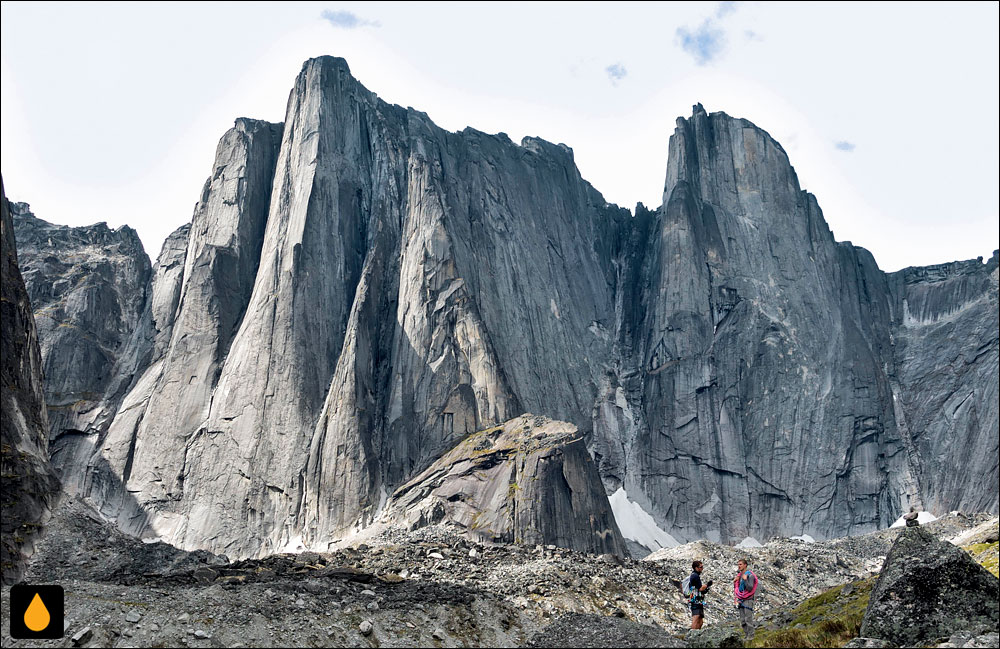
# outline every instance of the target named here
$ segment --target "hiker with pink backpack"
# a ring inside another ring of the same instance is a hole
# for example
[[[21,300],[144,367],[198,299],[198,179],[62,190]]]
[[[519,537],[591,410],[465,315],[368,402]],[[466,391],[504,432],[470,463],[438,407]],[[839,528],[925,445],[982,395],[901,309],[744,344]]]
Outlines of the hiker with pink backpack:
[[[734,580],[734,601],[738,611],[739,620],[744,633],[746,643],[752,640],[754,634],[753,615],[754,596],[758,586],[758,578],[748,567],[747,559],[740,559],[738,563],[738,572]]]

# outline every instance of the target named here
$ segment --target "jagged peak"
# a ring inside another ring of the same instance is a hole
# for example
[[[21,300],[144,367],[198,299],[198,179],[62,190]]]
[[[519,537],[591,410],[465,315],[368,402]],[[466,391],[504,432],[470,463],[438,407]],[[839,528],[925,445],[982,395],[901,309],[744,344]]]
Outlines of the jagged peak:
[[[704,175],[713,176],[713,169],[734,170],[746,175],[746,182],[753,184],[767,182],[773,184],[768,193],[779,192],[783,195],[798,194],[801,190],[797,175],[785,150],[768,132],[747,119],[733,117],[724,112],[707,112],[701,104],[695,104],[690,118],[678,117],[675,130],[670,137],[663,203],[669,202],[671,193],[681,180],[687,181],[694,186],[696,195],[702,195],[701,179]],[[774,167],[775,174],[760,174],[752,171],[762,165]],[[720,202],[722,196],[715,196],[711,202]],[[731,172],[721,171],[723,175]]]
[[[559,158],[568,158],[569,161],[575,163],[574,153],[572,148],[563,143],[553,143],[538,137],[526,136],[521,140],[520,146],[530,151],[541,154],[550,155]]]
[[[906,283],[915,283],[927,281],[936,282],[955,276],[979,273],[989,274],[1000,263],[1000,251],[995,250],[989,260],[985,260],[982,256],[973,259],[953,261],[923,266],[912,266],[890,273],[891,276],[902,276]]]
[[[676,119],[677,129],[686,128],[691,123],[698,119],[706,119],[712,122],[723,121],[728,121],[737,123],[743,128],[750,128],[758,132],[764,136],[778,149],[787,156],[787,153],[778,140],[773,137],[768,131],[746,118],[738,117],[733,116],[724,111],[716,111],[708,112],[701,103],[697,103],[692,108],[692,115],[688,118],[681,116]]]
[[[344,58],[331,55],[322,55],[307,60],[303,63],[302,70],[303,72],[312,67],[318,67],[345,71],[349,76],[351,73],[348,63]]]
[[[246,117],[239,117],[234,120],[234,128],[241,131],[251,130],[261,128],[266,128],[282,126],[284,122],[270,122],[270,121]]]

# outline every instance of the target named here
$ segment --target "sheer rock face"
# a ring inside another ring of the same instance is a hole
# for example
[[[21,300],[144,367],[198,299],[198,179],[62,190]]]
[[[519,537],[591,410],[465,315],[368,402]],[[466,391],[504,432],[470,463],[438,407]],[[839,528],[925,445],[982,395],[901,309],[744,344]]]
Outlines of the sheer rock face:
[[[123,530],[136,536],[156,536],[149,527],[147,512],[125,487],[124,471],[109,464],[109,449],[122,430],[133,430],[144,414],[147,403],[154,389],[162,358],[168,346],[178,302],[190,228],[186,223],[167,237],[151,272],[152,280],[147,292],[147,303],[132,340],[136,349],[135,354],[144,360],[131,377],[128,391],[117,405],[116,416],[95,435],[62,435],[51,450],[53,461],[60,467],[66,490],[86,497]]]
[[[471,435],[394,493],[382,520],[412,529],[443,522],[455,523],[475,539],[487,542],[514,542],[528,544],[549,544],[587,552],[626,555],[625,546],[612,513],[595,464],[586,450],[582,435],[574,425],[523,414],[503,424]]]
[[[753,124],[696,107],[691,119],[681,119],[671,140],[663,207],[654,215],[637,213],[638,226],[648,231],[632,249],[634,297],[632,313],[620,313],[619,328],[624,371],[615,379],[622,388],[595,422],[594,448],[610,491],[622,485],[678,539],[788,536],[807,533],[819,539],[885,527],[911,503],[942,512],[956,509],[997,511],[997,492],[975,486],[997,482],[997,255],[986,265],[977,260],[883,274],[865,249],[834,241],[814,197],[801,189],[781,146]]]
[[[207,417],[223,364],[246,308],[259,263],[281,126],[257,120],[240,119],[219,143],[212,175],[206,182],[189,228],[175,232],[167,241],[158,260],[151,307],[156,332],[151,363],[130,392],[98,455],[107,466],[102,484],[90,494],[106,514],[117,516],[119,524],[135,534],[161,534],[172,541],[177,519],[168,505],[184,498],[185,487],[196,490],[220,476],[199,471],[202,452],[211,452],[233,441],[207,426]],[[226,481],[219,481],[206,498],[225,498],[235,491]],[[122,492],[129,494],[128,507],[121,509]],[[201,512],[205,503],[196,503],[195,512]],[[188,463],[195,478],[189,481]],[[244,507],[231,502],[235,511]]]
[[[997,483],[1000,442],[998,435],[998,351],[1000,344],[998,313],[998,269],[1000,253],[996,252],[986,264],[976,260],[903,270],[890,275],[895,318],[893,329],[896,367],[895,392],[899,423],[913,439],[911,454],[920,467],[920,494],[925,508],[934,512],[957,511],[998,511]]]
[[[423,114],[384,104],[352,78],[343,61],[329,57],[308,61],[291,94],[284,129],[242,119],[219,146],[215,171],[196,212],[183,265],[159,263],[151,304],[157,333],[151,363],[125,400],[92,465],[112,477],[91,477],[90,497],[134,534],[153,532],[182,547],[205,547],[235,555],[252,555],[305,545],[319,547],[371,519],[380,497],[431,464],[466,434],[546,404],[550,413],[587,429],[603,366],[610,361],[614,282],[612,261],[615,227],[628,213],[611,207],[578,174],[569,149],[529,138],[521,145],[470,130],[453,135],[435,127]]]
[[[48,460],[48,421],[43,392],[42,358],[28,294],[19,268],[14,229],[9,205],[0,180],[0,277],[0,385],[0,451],[2,455],[2,520],[0,540],[3,585],[16,583],[23,574],[25,558],[31,553],[34,540],[56,503],[60,484]]]
[[[834,241],[813,196],[801,190],[783,148],[761,129],[722,113],[706,114],[699,104],[690,119],[680,119],[670,144],[663,206],[653,219],[647,240],[629,256],[637,265],[633,310],[620,318],[620,338],[625,346],[620,401],[626,426],[595,425],[595,445],[609,489],[621,484],[679,540],[728,540],[808,533],[818,538],[885,527],[898,515],[900,497],[916,488],[903,443],[895,422],[887,370],[892,362],[888,281],[867,251]]]
[[[79,480],[88,496],[129,532],[154,533],[177,545],[243,557],[305,547],[319,549],[372,520],[385,496],[426,469],[467,434],[495,426],[528,411],[567,422],[583,432],[608,492],[621,488],[676,539],[734,540],[806,533],[820,538],[885,527],[913,502],[998,505],[976,486],[997,472],[996,348],[997,265],[958,264],[964,271],[913,269],[886,276],[866,250],[835,241],[813,196],[801,190],[782,147],[751,123],[697,107],[671,137],[663,207],[653,212],[637,206],[635,216],[608,203],[579,175],[570,148],[527,137],[517,146],[504,135],[442,131],[421,113],[382,102],[352,77],[343,59],[324,57],[307,61],[290,95],[284,126],[242,119],[223,139],[190,228],[169,239],[154,271],[144,334],[151,351]],[[970,471],[945,476],[944,463],[967,457]],[[931,403],[935,398],[954,406],[955,417]]]
[[[23,272],[39,334],[53,454],[57,470],[68,477],[67,487],[72,489],[76,470],[62,471],[65,454],[56,450],[66,445],[75,447],[84,441],[69,438],[98,436],[107,429],[136,372],[147,362],[146,328],[138,326],[146,314],[151,268],[136,231],[126,225],[114,231],[102,223],[84,227],[56,226],[35,217],[25,203],[12,204],[13,221],[23,262]]]

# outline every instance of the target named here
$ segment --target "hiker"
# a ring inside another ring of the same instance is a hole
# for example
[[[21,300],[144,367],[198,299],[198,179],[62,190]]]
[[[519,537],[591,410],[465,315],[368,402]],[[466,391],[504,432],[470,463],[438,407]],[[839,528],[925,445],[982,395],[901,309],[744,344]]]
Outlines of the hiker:
[[[692,564],[692,573],[682,584],[682,591],[689,602],[692,618],[691,629],[701,629],[704,621],[704,606],[705,594],[712,583],[711,579],[707,584],[702,585],[701,576],[703,569],[703,562],[695,560]]]
[[[754,634],[753,617],[753,609],[754,597],[758,584],[757,576],[749,568],[746,558],[738,560],[738,572],[734,580],[734,598],[741,626],[744,632],[745,642],[752,640]]]
[[[918,517],[918,512],[916,512],[915,507],[911,506],[909,513],[903,515],[903,519],[904,517],[906,527],[915,527],[920,525]]]

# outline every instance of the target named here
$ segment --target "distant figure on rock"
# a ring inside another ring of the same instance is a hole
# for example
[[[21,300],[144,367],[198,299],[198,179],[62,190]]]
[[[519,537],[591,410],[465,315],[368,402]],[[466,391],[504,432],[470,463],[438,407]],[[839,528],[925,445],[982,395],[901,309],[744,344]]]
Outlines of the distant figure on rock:
[[[741,626],[744,633],[745,642],[749,643],[752,639],[754,634],[753,615],[754,597],[758,584],[758,578],[748,567],[747,559],[740,559],[738,563],[738,572],[734,580],[734,601],[736,605]]]
[[[707,584],[702,585],[701,574],[703,570],[703,562],[695,560],[692,564],[693,571],[689,577],[682,582],[681,590],[683,594],[687,599],[690,606],[692,618],[691,629],[701,629],[704,621],[704,605],[705,595],[712,583],[711,579]]]
[[[904,517],[906,527],[916,527],[920,525],[918,518],[918,512],[916,512],[915,507],[911,506],[909,513],[903,515],[903,519]]]

